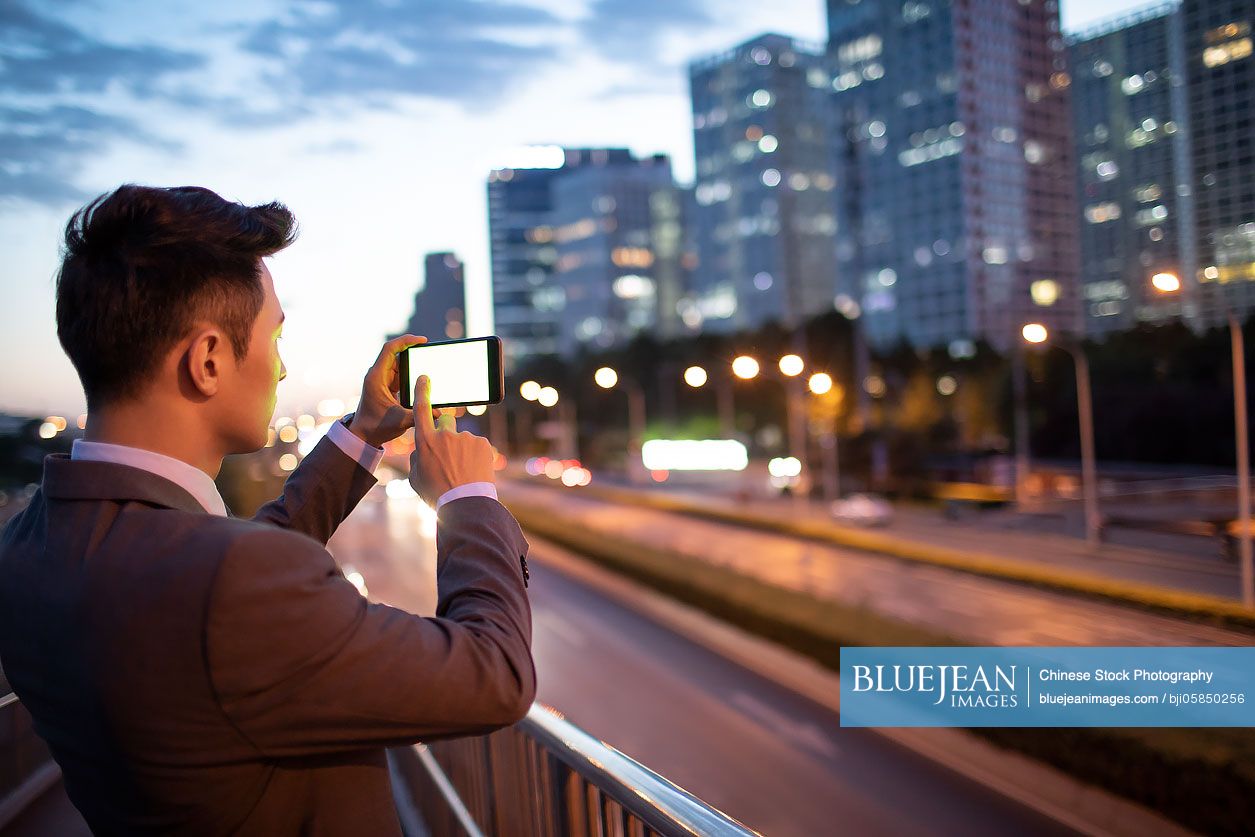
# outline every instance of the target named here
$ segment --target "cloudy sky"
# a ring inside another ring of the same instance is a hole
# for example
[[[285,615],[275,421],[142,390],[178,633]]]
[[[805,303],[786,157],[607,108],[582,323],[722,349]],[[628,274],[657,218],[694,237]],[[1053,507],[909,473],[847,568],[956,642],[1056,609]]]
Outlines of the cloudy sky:
[[[470,331],[482,334],[491,324],[484,178],[491,168],[510,165],[511,149],[530,143],[628,146],[638,153],[669,152],[680,180],[690,180],[693,164],[685,63],[769,30],[819,42],[826,34],[822,0],[377,0],[230,0],[193,4],[140,0],[0,1],[0,412],[77,414],[84,408],[76,377],[57,344],[53,317],[53,283],[61,227],[83,201],[122,182],[207,186],[227,197],[252,203],[280,199],[294,210],[303,228],[300,240],[270,265],[288,317],[282,349],[290,376],[280,387],[280,410],[304,408],[323,397],[353,398],[386,333],[402,327],[411,310],[423,252],[454,249],[467,262]],[[1142,4],[1129,0],[1063,0],[1064,25],[1069,31]]]

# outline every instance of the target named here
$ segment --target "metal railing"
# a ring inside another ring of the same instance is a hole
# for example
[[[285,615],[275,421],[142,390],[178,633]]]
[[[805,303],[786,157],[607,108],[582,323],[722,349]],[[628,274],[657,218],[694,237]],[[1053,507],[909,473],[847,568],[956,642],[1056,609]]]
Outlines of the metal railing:
[[[565,837],[678,837],[682,835],[711,835],[715,837],[751,837],[756,833],[636,761],[570,723],[553,710],[535,703],[525,718],[514,726],[482,737],[452,739],[390,752],[398,810],[404,827],[407,810],[417,809],[416,827],[406,827],[407,837],[425,833],[435,837],[480,837],[484,835],[561,835]],[[4,731],[6,763],[0,773],[0,803],[51,762],[45,746],[35,736],[28,717],[0,675],[0,709],[0,731]]]
[[[32,719],[22,706],[0,670],[0,829],[19,812],[31,790],[46,787],[47,771],[53,765],[51,755],[45,743],[35,732]]]
[[[747,837],[756,833],[636,761],[570,723],[553,710],[535,703],[525,718],[516,725],[484,737],[453,739],[393,752],[395,765],[433,837],[478,837],[482,835],[570,835],[574,837],[648,837],[652,835],[714,835],[718,837]]]

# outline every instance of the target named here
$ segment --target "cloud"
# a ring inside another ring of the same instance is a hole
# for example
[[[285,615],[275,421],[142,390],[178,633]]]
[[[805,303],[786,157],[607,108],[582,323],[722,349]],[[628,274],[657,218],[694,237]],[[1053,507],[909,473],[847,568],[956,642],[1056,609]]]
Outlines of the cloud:
[[[640,66],[647,71],[672,70],[659,57],[662,44],[670,36],[713,27],[718,23],[701,0],[593,0],[588,9],[589,13],[580,26],[584,39],[607,58]],[[729,14],[735,12],[729,4]]]
[[[550,13],[535,7],[502,0],[429,0],[419,3],[385,2],[379,0],[328,0],[294,3],[289,14],[256,26],[243,40],[243,49],[270,62],[263,82],[272,90],[315,104],[327,99],[352,100],[370,108],[386,108],[399,95],[451,100],[472,109],[494,103],[516,82],[555,60],[557,51],[545,42],[528,44],[498,34],[502,29],[542,34],[562,23]]]
[[[139,96],[152,95],[156,83],[166,74],[191,70],[204,66],[205,60],[202,55],[155,46],[117,46],[97,40],[66,24],[28,9],[22,3],[8,0],[0,20],[0,58],[3,68],[0,78],[0,92],[26,95],[87,93],[97,94],[118,86]]]
[[[158,96],[157,86],[169,75],[197,70],[206,64],[201,55],[154,46],[119,46],[97,40],[61,21],[36,13],[19,2],[5,2],[0,27],[0,91],[10,103],[0,107],[0,196],[53,205],[81,201],[86,195],[73,181],[87,162],[120,140],[140,143],[166,151],[176,150],[179,145],[146,130],[133,119],[111,113],[100,102],[123,95],[146,100]]]
[[[127,118],[102,114],[85,108],[72,106],[54,106],[40,111],[2,106],[0,110],[0,196],[23,199],[55,206],[80,202],[88,195],[73,184],[74,178],[87,161],[100,154],[119,136],[171,151],[177,150],[177,145],[148,133],[138,124]]]

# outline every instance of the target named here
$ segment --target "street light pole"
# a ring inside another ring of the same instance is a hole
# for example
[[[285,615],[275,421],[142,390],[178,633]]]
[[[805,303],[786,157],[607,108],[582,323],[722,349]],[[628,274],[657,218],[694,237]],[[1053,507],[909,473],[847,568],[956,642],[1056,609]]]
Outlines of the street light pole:
[[[786,397],[786,408],[790,454],[798,459],[803,464],[804,483],[810,479],[810,470],[807,466],[807,440],[804,411],[799,403],[801,399],[800,382],[797,378],[790,378],[783,381]],[[799,509],[805,509],[808,504],[807,492],[799,490],[793,492],[794,506]]]
[[[1092,547],[1097,547],[1101,541],[1101,518],[1099,514],[1092,412],[1092,395],[1088,362],[1082,345],[1063,340],[1053,343],[1068,353],[1074,361],[1078,401],[1078,414],[1080,429],[1082,456],[1082,476],[1086,541]],[[1049,341],[1049,333],[1046,327],[1038,323],[1029,323],[1022,328],[1022,336],[1028,343],[1041,344]]]
[[[1082,348],[1068,349],[1074,360],[1075,368],[1081,436],[1082,458],[1082,477],[1084,489],[1085,520],[1087,541],[1092,546],[1098,546],[1101,540],[1101,519],[1098,507],[1097,485],[1092,406],[1092,393],[1088,361]]]
[[[1235,314],[1230,310],[1228,320],[1231,337],[1232,363],[1233,367],[1239,499],[1238,506],[1240,565],[1243,603],[1246,608],[1255,608],[1255,569],[1253,565],[1250,511],[1250,475],[1245,363],[1244,358],[1244,339],[1241,326]]]
[[[1250,489],[1250,471],[1244,339],[1241,325],[1233,308],[1226,306],[1228,326],[1230,330],[1235,414],[1236,464],[1239,491],[1237,516],[1242,596],[1244,607],[1255,608],[1255,569],[1253,565],[1252,548]],[[1168,271],[1151,276],[1151,286],[1160,293],[1171,294],[1182,292],[1182,283],[1178,276]]]
[[[731,382],[722,376],[718,376],[715,385],[721,436],[725,439],[734,439],[736,431],[735,419],[734,396]]]
[[[594,381],[599,387],[608,390],[621,385],[628,398],[629,448],[627,470],[630,481],[636,484],[643,482],[644,468],[641,456],[642,442],[646,427],[646,415],[644,389],[634,381],[621,379],[616,370],[610,367],[601,367],[594,373]]]
[[[1029,458],[1029,429],[1026,402],[1026,372],[1023,349],[1018,344],[1012,348],[1012,364],[1011,368],[1014,412],[1015,476],[1015,497],[1017,509],[1023,513],[1027,500],[1027,481],[1030,467]]]
[[[568,398],[562,400],[558,407],[559,419],[565,438],[564,449],[570,458],[579,460],[578,423],[578,415],[576,405],[572,399]]]
[[[646,426],[645,400],[643,389],[631,382],[627,382],[625,388],[628,397],[629,429],[631,438],[630,443],[630,454],[631,462],[629,470],[632,481],[638,483],[643,482],[643,463],[641,455],[643,437]]]
[[[826,502],[831,503],[840,497],[840,482],[838,440],[835,432],[827,432],[820,437],[823,467],[823,491]]]

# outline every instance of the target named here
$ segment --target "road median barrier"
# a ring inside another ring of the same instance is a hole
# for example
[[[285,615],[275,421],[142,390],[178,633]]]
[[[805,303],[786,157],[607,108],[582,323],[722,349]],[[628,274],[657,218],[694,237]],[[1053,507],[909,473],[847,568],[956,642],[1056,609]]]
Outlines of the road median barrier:
[[[863,530],[815,520],[791,520],[745,509],[723,508],[683,498],[607,486],[590,485],[580,489],[581,493],[592,498],[806,539],[816,542],[1060,592],[1102,600],[1247,631],[1255,632],[1255,612],[1238,602],[1214,596],[1170,590],[1163,587],[1108,578],[1101,575],[1008,560],[997,556],[927,544],[883,533]]]

